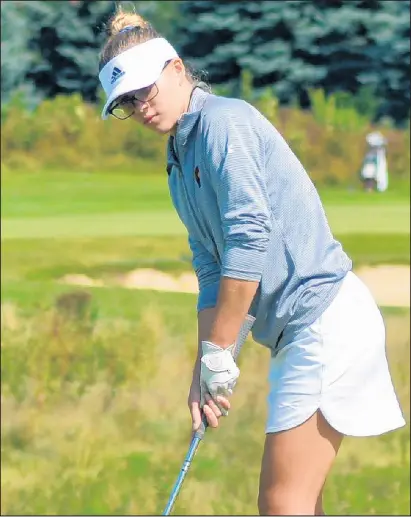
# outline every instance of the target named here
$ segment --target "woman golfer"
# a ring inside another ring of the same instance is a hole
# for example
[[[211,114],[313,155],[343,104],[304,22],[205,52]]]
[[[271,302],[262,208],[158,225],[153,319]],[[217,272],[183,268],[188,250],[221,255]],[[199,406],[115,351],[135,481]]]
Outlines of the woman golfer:
[[[153,27],[136,14],[127,14],[119,10],[111,21],[109,38],[101,52],[99,77],[107,97],[101,118],[112,115],[123,120],[131,118],[161,134],[169,134],[167,171],[170,193],[174,206],[186,228],[199,285],[198,310],[199,348],[189,395],[189,405],[194,429],[198,428],[203,410],[211,427],[218,427],[218,418],[230,408],[228,397],[240,373],[230,352],[248,313],[254,321],[252,332],[254,340],[271,350],[266,438],[261,471],[258,504],[260,513],[267,515],[322,515],[322,488],[344,436],[373,436],[399,428],[405,424],[394,390],[386,358],[384,322],[377,306],[368,289],[351,270],[352,262],[332,235],[317,192],[301,164],[280,134],[260,112],[242,100],[213,95],[204,84],[196,82],[171,44],[156,33]]]

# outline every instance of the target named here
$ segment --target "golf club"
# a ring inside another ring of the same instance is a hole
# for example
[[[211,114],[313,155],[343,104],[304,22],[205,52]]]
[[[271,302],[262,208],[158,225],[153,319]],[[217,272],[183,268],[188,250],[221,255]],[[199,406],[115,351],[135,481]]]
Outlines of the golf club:
[[[182,486],[195,454],[200,443],[203,438],[208,425],[205,415],[203,415],[201,424],[198,430],[194,434],[187,453],[177,479],[175,483],[167,504],[162,514],[163,515],[170,515],[171,512]],[[241,349],[250,331],[255,320],[251,315],[247,315],[239,333],[234,350],[233,355],[234,359],[237,359]]]

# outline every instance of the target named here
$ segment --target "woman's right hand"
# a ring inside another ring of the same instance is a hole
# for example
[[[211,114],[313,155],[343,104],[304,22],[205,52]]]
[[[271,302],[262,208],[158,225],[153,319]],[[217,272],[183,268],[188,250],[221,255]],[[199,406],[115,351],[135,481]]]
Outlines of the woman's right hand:
[[[190,411],[192,422],[192,429],[194,433],[200,427],[203,411],[206,416],[209,426],[213,428],[218,427],[218,420],[223,414],[219,406],[227,412],[230,408],[230,402],[226,397],[218,396],[215,402],[208,392],[204,394],[204,399],[205,403],[201,409],[201,394],[199,369],[196,365],[191,386],[190,389],[188,399],[188,406]]]

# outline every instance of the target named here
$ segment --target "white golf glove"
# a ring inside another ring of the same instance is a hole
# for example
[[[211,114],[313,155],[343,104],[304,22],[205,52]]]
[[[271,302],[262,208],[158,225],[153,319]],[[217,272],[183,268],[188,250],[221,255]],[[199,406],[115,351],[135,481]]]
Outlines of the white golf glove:
[[[202,407],[205,402],[205,393],[208,392],[214,400],[219,395],[226,396],[231,395],[238,379],[240,371],[235,362],[232,354],[234,349],[234,345],[224,349],[208,341],[202,341],[202,350],[203,354],[201,360],[200,380],[201,396],[200,406]]]

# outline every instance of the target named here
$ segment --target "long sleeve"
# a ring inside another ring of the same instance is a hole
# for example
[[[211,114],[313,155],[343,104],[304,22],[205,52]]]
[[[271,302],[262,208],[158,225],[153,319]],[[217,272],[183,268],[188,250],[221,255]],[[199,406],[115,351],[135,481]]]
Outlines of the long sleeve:
[[[211,113],[204,122],[204,148],[210,180],[217,197],[224,237],[224,254],[222,262],[221,274],[232,278],[255,281],[260,281],[266,257],[271,229],[271,216],[269,208],[269,201],[265,181],[265,151],[262,131],[255,128],[256,120],[251,121],[251,112],[238,114],[233,110],[227,110],[222,113]]]
[[[198,241],[189,236],[188,242],[192,253],[192,263],[198,280],[199,288],[199,293],[197,307],[198,311],[215,306],[217,302],[221,273],[221,269],[214,256]]]

